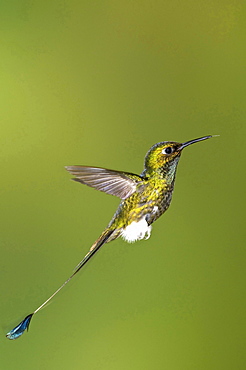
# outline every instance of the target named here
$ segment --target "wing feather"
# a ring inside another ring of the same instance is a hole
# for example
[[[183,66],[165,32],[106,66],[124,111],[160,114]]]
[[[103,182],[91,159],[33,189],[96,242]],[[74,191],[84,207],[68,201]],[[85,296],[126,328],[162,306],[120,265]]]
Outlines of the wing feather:
[[[114,195],[122,199],[125,199],[131,195],[135,191],[137,186],[143,180],[140,176],[130,173],[118,171],[111,170],[103,168],[96,167],[80,166],[67,166],[66,169],[75,177],[73,180],[89,186],[108,194]]]

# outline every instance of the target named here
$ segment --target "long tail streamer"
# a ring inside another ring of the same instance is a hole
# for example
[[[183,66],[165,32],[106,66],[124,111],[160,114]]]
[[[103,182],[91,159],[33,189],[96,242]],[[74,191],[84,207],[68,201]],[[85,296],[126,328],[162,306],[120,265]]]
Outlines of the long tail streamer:
[[[61,289],[73,278],[90,259],[100,248],[107,240],[113,232],[115,230],[110,230],[105,232],[104,232],[100,237],[93,245],[93,246],[83,259],[78,265],[73,273],[55,292],[44,302],[32,313],[25,317],[19,324],[6,334],[6,337],[11,340],[14,340],[20,337],[27,329],[27,332],[32,318],[37,312],[46,306],[48,302],[50,302],[55,295],[60,292]]]

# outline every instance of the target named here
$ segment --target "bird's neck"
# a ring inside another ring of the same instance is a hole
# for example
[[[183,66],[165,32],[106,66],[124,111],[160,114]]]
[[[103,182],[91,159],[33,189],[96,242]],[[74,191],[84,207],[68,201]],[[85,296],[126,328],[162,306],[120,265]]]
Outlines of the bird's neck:
[[[168,187],[172,187],[174,183],[176,174],[177,166],[179,159],[179,157],[175,158],[171,163],[169,163],[164,166],[157,169],[147,168],[143,171],[142,176],[152,178],[156,178],[165,182]]]

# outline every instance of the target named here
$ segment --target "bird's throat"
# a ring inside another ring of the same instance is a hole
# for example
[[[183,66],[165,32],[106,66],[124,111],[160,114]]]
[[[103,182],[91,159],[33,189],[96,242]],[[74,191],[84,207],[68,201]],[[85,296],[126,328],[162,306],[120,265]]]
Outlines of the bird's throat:
[[[162,168],[161,169],[161,175],[167,185],[171,186],[174,182],[176,174],[177,166],[179,161],[179,157],[176,157],[173,161],[166,166]]]

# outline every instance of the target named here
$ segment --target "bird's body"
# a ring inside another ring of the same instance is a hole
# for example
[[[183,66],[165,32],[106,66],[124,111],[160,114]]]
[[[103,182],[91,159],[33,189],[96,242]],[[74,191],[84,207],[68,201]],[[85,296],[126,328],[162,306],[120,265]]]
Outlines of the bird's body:
[[[157,220],[168,208],[171,202],[174,185],[177,166],[181,152],[175,155],[172,161],[167,161],[164,167],[164,162],[167,157],[163,153],[164,150],[178,144],[171,142],[163,142],[153,146],[147,154],[145,160],[144,170],[140,175],[124,172],[110,170],[103,168],[83,166],[69,166],[65,168],[75,177],[73,180],[110,194],[118,196],[122,199],[112,219],[107,227],[91,247],[89,252],[86,257],[96,248],[100,245],[110,242],[121,236],[124,240],[130,243],[143,239],[148,239],[150,236],[153,222]],[[158,168],[153,167],[152,162],[156,163],[159,158],[159,164]],[[84,260],[82,260],[76,269],[80,268]]]
[[[69,166],[65,168],[75,177],[74,180],[109,194],[114,195],[120,198],[121,202],[112,219],[104,231],[92,246],[87,254],[75,269],[74,273],[42,304],[31,314],[26,317],[20,324],[10,331],[6,336],[10,339],[17,339],[28,328],[32,316],[47,304],[78,272],[103,245],[121,236],[126,242],[133,242],[143,239],[148,239],[150,235],[153,222],[157,220],[168,208],[171,202],[175,179],[176,171],[182,149],[192,144],[209,138],[213,136],[206,136],[201,138],[182,143],[174,142],[161,142],[152,146],[146,155],[144,165],[144,169],[141,175],[125,172],[110,170],[104,168],[83,166]]]
[[[146,156],[143,172],[139,175],[125,172],[108,170],[103,168],[82,166],[69,166],[65,168],[75,177],[73,180],[110,194],[120,197],[122,200],[120,204],[108,226],[102,235],[107,231],[111,233],[106,242],[111,241],[121,236],[128,242],[132,242],[143,239],[147,239],[150,235],[151,229],[151,224],[161,216],[166,211],[170,204],[174,187],[175,177],[177,166],[181,152],[176,153],[172,159],[170,155],[166,155],[162,152],[167,148],[172,148],[179,143],[169,142],[163,142],[157,144],[150,149]],[[97,241],[93,245],[91,249],[96,245]]]
[[[136,224],[140,223],[144,226],[143,219],[149,227],[156,220],[166,211],[170,204],[173,190],[173,184],[168,184],[164,178],[158,177],[152,177],[148,178],[141,174],[134,192],[127,200],[122,200],[113,218],[108,227],[113,228],[120,231],[120,235],[124,237],[125,234],[134,222]],[[140,237],[133,240],[128,240],[131,242],[140,239],[143,239],[145,235],[141,238]]]

